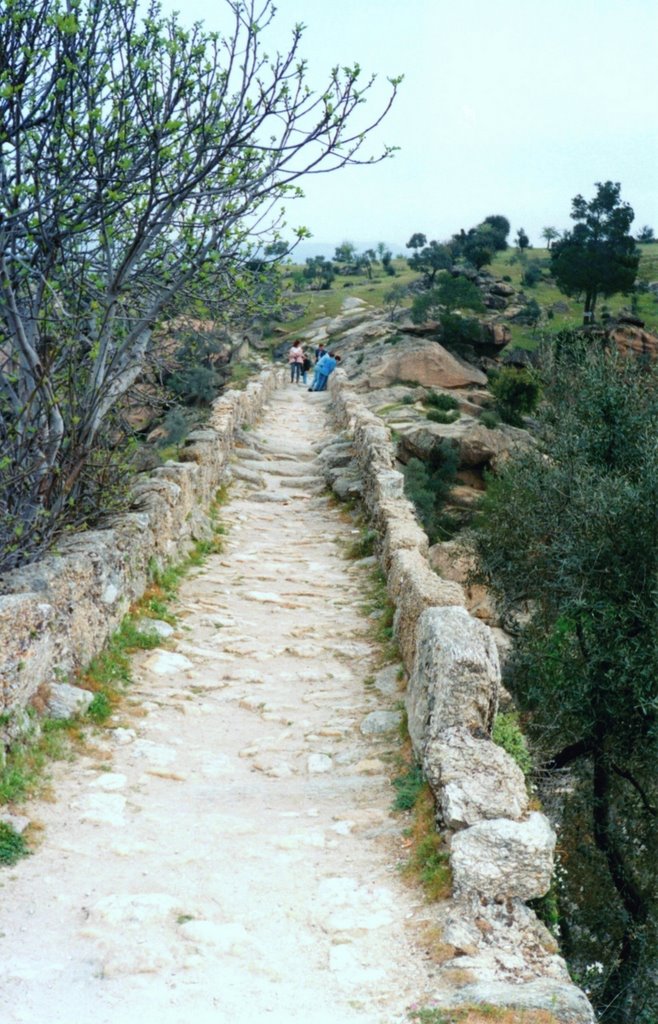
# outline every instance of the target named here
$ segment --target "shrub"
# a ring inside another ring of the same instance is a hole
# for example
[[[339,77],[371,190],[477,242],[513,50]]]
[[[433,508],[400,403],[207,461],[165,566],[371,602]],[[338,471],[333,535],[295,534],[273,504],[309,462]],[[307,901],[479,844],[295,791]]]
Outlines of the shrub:
[[[500,417],[492,410],[485,410],[481,415],[479,421],[482,425],[489,429],[494,429],[500,425]]]
[[[14,864],[23,857],[28,855],[29,851],[25,840],[12,826],[5,822],[0,821],[0,864],[10,866]]]
[[[519,725],[518,714],[514,712],[496,714],[491,736],[492,740],[509,754],[521,769],[526,779],[532,770],[532,758],[527,745],[526,739]]]
[[[458,410],[447,411],[440,409],[430,409],[426,415],[428,420],[439,423],[448,424],[456,421],[460,415]]]
[[[541,396],[541,387],[538,379],[529,369],[515,369],[511,367],[503,367],[496,374],[490,382],[490,388],[496,401],[496,408],[504,422],[517,426],[523,426],[523,416],[532,413],[538,404]]]
[[[530,263],[523,272],[521,281],[524,286],[532,288],[541,280],[542,272],[539,266],[535,263]]]
[[[458,466],[458,454],[456,449],[448,440],[443,440],[431,453],[427,463],[415,458],[410,460],[404,469],[405,491],[410,501],[414,504],[417,514],[425,529],[432,544],[440,539],[447,539],[455,524],[446,522],[443,507],[455,478]]]
[[[161,442],[161,447],[166,447],[179,444],[189,432],[191,425],[191,421],[184,411],[179,407],[174,407],[167,412],[162,425],[166,433]]]
[[[177,371],[169,377],[167,382],[168,386],[186,405],[207,405],[216,397],[217,391],[221,383],[221,378],[216,371],[205,366],[198,365],[184,368]]]
[[[452,395],[442,392],[433,392],[426,398],[426,404],[430,405],[434,408],[446,411],[457,409],[459,406],[457,399]]]

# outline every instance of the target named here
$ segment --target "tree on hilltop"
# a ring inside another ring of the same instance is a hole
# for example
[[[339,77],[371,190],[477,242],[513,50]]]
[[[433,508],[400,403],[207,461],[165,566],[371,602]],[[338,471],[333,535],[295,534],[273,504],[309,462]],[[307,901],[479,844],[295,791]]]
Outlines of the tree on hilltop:
[[[616,293],[628,294],[634,287],[640,257],[635,241],[629,232],[634,216],[631,206],[620,199],[621,183],[596,182],[597,193],[588,203],[580,193],[572,201],[571,218],[577,222],[573,229],[564,233],[551,249],[552,272],[561,291],[570,296],[584,295],[584,325],[593,322],[598,296],[608,297]]]
[[[423,282],[427,288],[432,288],[437,276],[440,271],[450,269],[454,261],[453,251],[449,245],[433,240],[427,243],[424,234],[415,234],[406,246],[415,249],[414,253],[407,260],[409,267],[423,275]]]
[[[546,241],[548,250],[552,249],[551,248],[551,243],[560,237],[560,232],[555,228],[551,226],[543,227],[542,234],[542,238]]]

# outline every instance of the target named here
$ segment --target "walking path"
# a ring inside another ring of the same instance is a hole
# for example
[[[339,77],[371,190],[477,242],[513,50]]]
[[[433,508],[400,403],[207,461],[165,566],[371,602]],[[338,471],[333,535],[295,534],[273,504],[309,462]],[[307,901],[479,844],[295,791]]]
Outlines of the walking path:
[[[167,648],[137,656],[132,688],[118,728],[100,734],[92,753],[54,771],[54,803],[36,803],[29,812],[44,824],[43,842],[35,855],[0,873],[0,992],[3,1024],[151,1024],[396,1024],[407,1019],[406,1008],[431,992],[431,963],[413,944],[413,925],[427,914],[421,896],[403,884],[396,869],[402,823],[391,816],[390,755],[397,743],[392,735],[365,737],[359,728],[367,714],[395,703],[364,683],[378,665],[362,608],[364,568],[345,559],[343,549],[352,528],[322,494],[311,445],[327,437],[326,398],[291,386],[275,396],[260,426],[247,436],[223,518],[230,528],[224,551],[184,581],[178,603],[179,625]]]

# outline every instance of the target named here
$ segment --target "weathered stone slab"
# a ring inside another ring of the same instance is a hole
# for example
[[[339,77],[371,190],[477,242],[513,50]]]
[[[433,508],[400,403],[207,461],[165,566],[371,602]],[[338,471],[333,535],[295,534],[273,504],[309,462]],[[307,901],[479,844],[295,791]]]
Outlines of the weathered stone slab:
[[[451,847],[451,864],[455,893],[460,894],[474,893],[495,899],[514,897],[526,900],[544,895],[549,890],[553,869],[553,859],[556,837],[546,817],[542,813],[534,812],[524,821],[512,821],[508,819],[497,819],[479,822],[454,835]]]
[[[460,726],[481,730],[485,735],[489,733],[497,705],[500,670],[496,646],[489,628],[470,616],[463,607],[429,608],[418,620],[416,658],[407,690],[406,701],[411,739],[418,756],[424,757],[427,745],[447,729]]]

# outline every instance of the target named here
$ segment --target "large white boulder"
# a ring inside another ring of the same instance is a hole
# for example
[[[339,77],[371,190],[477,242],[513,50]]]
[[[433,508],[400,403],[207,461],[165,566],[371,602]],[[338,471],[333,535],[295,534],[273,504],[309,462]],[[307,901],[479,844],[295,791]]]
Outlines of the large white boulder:
[[[455,893],[461,895],[472,893],[496,899],[515,897],[526,900],[544,895],[549,890],[553,869],[553,859],[556,837],[546,817],[542,813],[532,812],[525,821],[513,821],[509,819],[497,819],[479,822],[454,835],[451,846],[451,865]]]

